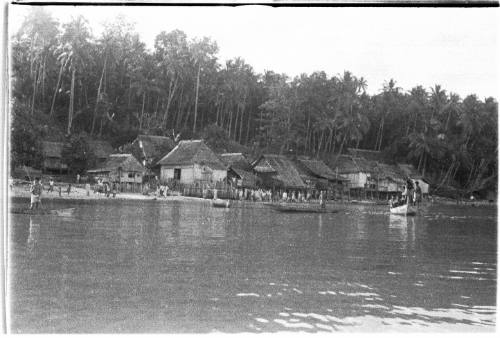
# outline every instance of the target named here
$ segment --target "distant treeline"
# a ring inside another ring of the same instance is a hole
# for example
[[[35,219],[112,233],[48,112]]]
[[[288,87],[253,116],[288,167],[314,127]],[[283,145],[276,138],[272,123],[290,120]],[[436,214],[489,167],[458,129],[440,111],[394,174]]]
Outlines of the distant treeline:
[[[431,178],[436,185],[453,185],[469,191],[486,188],[496,183],[497,163],[497,101],[493,98],[480,99],[473,94],[463,98],[436,85],[432,88],[416,87],[406,91],[399,88],[394,80],[388,80],[380,93],[370,96],[365,92],[367,81],[349,72],[330,77],[321,71],[292,78],[269,71],[259,74],[240,57],[222,63],[217,59],[218,45],[209,38],[189,38],[183,31],[161,32],[156,36],[153,50],[148,50],[131,24],[122,17],[107,23],[101,36],[92,35],[86,18],[79,16],[61,25],[44,8],[34,8],[12,38],[12,91],[13,103],[12,164],[39,164],[39,138],[61,140],[81,133],[110,141],[115,146],[129,142],[139,133],[163,135],[180,135],[181,139],[201,137],[208,132],[233,144],[238,143],[256,152],[305,154],[322,158],[330,162],[349,147],[379,150],[390,160],[413,163],[421,173]]]

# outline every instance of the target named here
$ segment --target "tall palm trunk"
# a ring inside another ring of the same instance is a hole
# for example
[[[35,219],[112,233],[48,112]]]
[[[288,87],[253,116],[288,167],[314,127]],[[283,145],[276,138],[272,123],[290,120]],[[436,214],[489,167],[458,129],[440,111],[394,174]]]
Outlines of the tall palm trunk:
[[[107,58],[107,54],[106,56],[101,75],[97,92],[96,101],[94,112],[92,120],[91,130],[90,135],[93,135],[95,126],[96,118],[97,114],[98,106],[100,99],[101,90],[103,82],[104,75],[106,67]]]
[[[241,111],[240,125],[239,134],[239,141],[237,141],[241,144],[242,139],[243,127],[243,120],[246,103],[246,94],[247,96],[246,92],[244,97],[243,104]]]
[[[201,67],[201,63],[199,63],[198,68],[196,86],[195,103],[194,114],[193,133],[194,134],[196,130],[197,114],[198,103],[199,87],[200,77]]]
[[[250,132],[251,122],[251,115],[249,110],[248,114],[247,129],[245,144],[246,145],[248,145]]]
[[[41,87],[42,85],[41,92],[41,98],[43,104],[45,100],[45,88],[46,70],[46,56],[44,55],[43,59],[43,63],[41,77]]]
[[[244,107],[241,111],[240,122],[239,133],[238,137],[238,141],[241,145],[243,130],[243,125],[244,111]]]
[[[422,153],[419,158],[419,162],[418,164],[417,171],[420,171],[421,170],[421,166],[423,162],[423,153]]]
[[[31,108],[31,115],[35,114],[34,113],[35,101],[36,96],[37,82],[37,80],[39,71],[37,70],[36,69],[34,73],[33,84],[33,92]]]
[[[67,134],[71,136],[71,130],[73,117],[74,107],[74,87],[75,81],[76,69],[74,68],[72,72],[72,76],[70,94],[70,102],[69,106],[68,117]]]
[[[220,109],[221,109],[219,100],[217,97],[217,102],[215,104],[216,110],[216,114],[215,125],[218,126],[219,124],[219,119]]]
[[[144,113],[145,101],[146,93],[144,90],[143,94],[142,107],[140,118],[139,125],[139,130],[141,131],[142,129],[142,125]]]
[[[184,95],[183,91],[184,87],[182,87],[181,90],[179,98],[179,103],[177,114],[175,120],[175,129],[178,130],[179,128],[179,126],[182,120],[182,108],[184,104]]]
[[[343,150],[344,145],[347,138],[347,132],[345,132],[343,139],[341,143],[339,151],[337,155],[337,159],[340,156]]]
[[[62,76],[63,71],[67,64],[68,60],[68,58],[67,57],[65,61],[61,63],[61,67],[60,68],[57,82],[53,97],[50,112],[49,114],[52,118],[57,92],[58,92]]]
[[[331,141],[333,133],[332,129],[330,128],[329,127],[329,132],[328,136],[325,141],[325,144],[324,153],[328,153],[330,151],[331,147]]]
[[[331,154],[335,154],[335,149],[336,143],[335,138],[336,140],[336,130],[334,130],[334,135],[332,140],[331,151],[330,150]]]
[[[383,116],[381,121],[380,128],[380,136],[378,140],[378,146],[376,143],[376,147],[375,150],[376,150],[380,151],[382,143],[384,127],[385,123],[385,117]]]
[[[424,152],[424,157],[422,171],[422,176],[426,176],[425,175],[427,160],[427,156]]]
[[[319,156],[319,154],[320,154],[323,141],[325,132],[324,128],[321,133],[320,139],[318,143],[318,147],[316,155]]]
[[[177,76],[174,73],[171,79],[169,87],[169,92],[167,98],[167,105],[164,114],[162,123],[166,128],[168,117],[168,115],[171,103],[177,88],[178,80]]]
[[[309,149],[309,143],[310,125],[310,114],[308,117],[306,132],[305,144],[304,149],[304,153],[307,153]]]

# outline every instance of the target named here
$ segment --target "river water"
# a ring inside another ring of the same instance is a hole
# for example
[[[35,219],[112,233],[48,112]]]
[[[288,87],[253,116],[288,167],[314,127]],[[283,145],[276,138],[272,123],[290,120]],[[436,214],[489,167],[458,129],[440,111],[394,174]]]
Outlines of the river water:
[[[284,214],[260,205],[222,209],[212,208],[207,201],[99,201],[47,201],[49,207],[77,207],[73,217],[12,215],[8,235],[8,289],[9,293],[8,324],[12,333],[61,333],[164,332],[177,333],[302,331],[307,332],[352,331],[494,331],[496,322],[497,226],[495,207],[428,206],[421,215],[414,217],[390,216],[385,207],[353,205],[336,214]]]

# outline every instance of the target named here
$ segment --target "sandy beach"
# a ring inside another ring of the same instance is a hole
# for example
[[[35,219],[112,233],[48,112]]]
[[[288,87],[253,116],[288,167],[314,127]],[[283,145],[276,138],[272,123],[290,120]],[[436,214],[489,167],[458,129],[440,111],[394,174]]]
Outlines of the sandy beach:
[[[67,184],[62,186],[61,196],[59,193],[59,186],[56,185],[53,192],[48,192],[48,186],[44,184],[44,189],[42,195],[42,200],[47,199],[81,200],[117,199],[118,200],[203,200],[195,197],[189,197],[178,195],[174,195],[166,197],[158,197],[153,194],[145,195],[138,193],[132,193],[128,192],[122,193],[118,193],[113,198],[111,193],[109,197],[101,193],[94,193],[92,189],[90,191],[88,195],[86,189],[77,185],[76,186],[72,185],[70,193],[67,193]],[[30,198],[29,184],[19,184],[13,186],[9,191],[9,198]]]

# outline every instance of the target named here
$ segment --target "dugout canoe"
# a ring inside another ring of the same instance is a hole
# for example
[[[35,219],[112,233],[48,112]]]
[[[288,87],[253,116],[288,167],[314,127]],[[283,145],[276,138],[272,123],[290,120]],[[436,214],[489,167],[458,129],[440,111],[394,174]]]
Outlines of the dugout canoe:
[[[390,213],[393,214],[398,215],[402,215],[411,216],[416,215],[417,211],[417,208],[414,206],[406,204],[391,208],[390,209]]]
[[[55,209],[44,209],[42,208],[38,209],[34,209],[32,210],[28,208],[14,208],[10,210],[11,213],[16,214],[38,215],[48,215],[65,216],[69,216],[73,215],[75,208]]]
[[[317,204],[303,203],[280,203],[276,204],[272,204],[271,207],[276,210],[280,212],[293,213],[335,213],[341,211],[338,209],[331,209],[327,207],[323,208]]]

